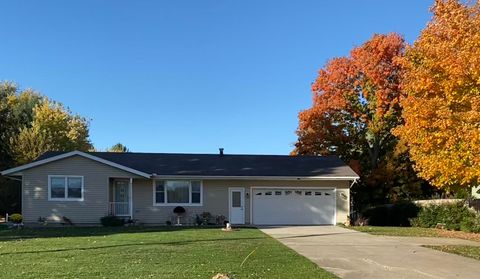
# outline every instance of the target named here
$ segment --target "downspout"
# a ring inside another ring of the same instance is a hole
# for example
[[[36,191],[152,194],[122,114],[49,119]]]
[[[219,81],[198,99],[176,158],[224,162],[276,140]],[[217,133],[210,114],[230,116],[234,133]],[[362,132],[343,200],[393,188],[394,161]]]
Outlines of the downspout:
[[[352,211],[353,207],[352,199],[351,198],[351,194],[349,193],[350,198],[349,201],[349,215],[348,217],[350,225],[354,225],[352,223],[355,221],[353,217],[354,216],[354,212]],[[358,178],[355,178],[350,185],[349,189],[351,189],[356,182],[357,184]]]
[[[351,189],[356,182],[357,184],[358,178],[355,178],[351,184],[349,188]]]

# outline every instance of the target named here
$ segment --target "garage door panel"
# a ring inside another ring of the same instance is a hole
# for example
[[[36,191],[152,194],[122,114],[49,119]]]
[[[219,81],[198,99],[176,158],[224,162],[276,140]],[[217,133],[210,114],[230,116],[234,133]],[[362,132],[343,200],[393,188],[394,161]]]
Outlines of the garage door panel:
[[[334,190],[318,189],[303,189],[294,188],[290,189],[254,189],[253,194],[252,215],[254,224],[269,225],[294,225],[323,224],[334,224],[335,210],[335,201]]]

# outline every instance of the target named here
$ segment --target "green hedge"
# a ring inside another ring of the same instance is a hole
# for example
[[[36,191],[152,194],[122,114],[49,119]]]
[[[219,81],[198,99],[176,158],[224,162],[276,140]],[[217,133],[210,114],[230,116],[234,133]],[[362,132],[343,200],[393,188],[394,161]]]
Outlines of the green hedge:
[[[423,207],[418,214],[418,216],[411,221],[412,225],[417,227],[434,228],[441,224],[445,229],[452,230],[460,230],[470,232],[480,232],[480,217],[465,206],[463,202],[459,202],[457,203],[435,205],[431,205]]]
[[[368,225],[375,226],[410,226],[410,219],[416,217],[420,209],[417,205],[409,202],[402,202],[402,203],[382,205],[370,208],[366,210],[361,214],[363,218],[367,220]]]
[[[117,217],[115,216],[105,216],[100,219],[102,225],[106,227],[109,227],[122,226],[125,224],[125,220]]]

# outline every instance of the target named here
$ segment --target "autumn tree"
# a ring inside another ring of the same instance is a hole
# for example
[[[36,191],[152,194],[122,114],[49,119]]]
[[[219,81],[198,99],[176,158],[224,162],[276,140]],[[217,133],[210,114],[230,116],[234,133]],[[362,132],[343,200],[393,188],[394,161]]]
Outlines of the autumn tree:
[[[404,125],[395,130],[395,134],[407,142],[416,169],[420,175],[438,187],[447,188],[458,186],[471,186],[479,183],[480,169],[480,2],[471,5],[455,0],[437,0],[432,8],[433,18],[412,46],[407,51],[402,63],[405,70],[402,84],[407,96],[402,100]]]
[[[15,159],[11,151],[10,144],[10,138],[15,136],[21,128],[29,125],[33,118],[32,112],[34,107],[42,101],[43,97],[33,90],[28,89],[24,90],[19,90],[17,86],[11,82],[0,82],[0,170],[6,169],[15,166]],[[11,180],[4,177],[0,176],[0,214],[8,212],[20,212],[21,187],[18,181]]]
[[[118,143],[107,149],[108,152],[121,152],[119,153],[126,152],[130,152],[130,150],[124,145],[120,143]]]
[[[406,152],[397,150],[397,138],[391,133],[392,129],[401,123],[401,113],[400,100],[401,94],[400,81],[403,70],[401,64],[397,63],[398,58],[403,56],[405,48],[404,38],[397,34],[375,35],[368,41],[362,45],[353,49],[348,57],[341,57],[332,59],[320,70],[317,78],[312,86],[313,98],[313,106],[299,114],[299,126],[297,132],[298,137],[293,154],[304,155],[337,155],[350,164],[361,174],[362,186],[370,186],[370,192],[381,191],[376,196],[381,200],[388,195],[392,195],[394,176],[401,176],[401,185],[414,183],[417,188],[419,182],[413,171],[403,159]],[[373,197],[364,197],[371,201]],[[357,197],[356,202],[363,202]],[[395,155],[395,151],[403,153]]]
[[[88,120],[78,115],[74,115],[62,105],[45,98],[45,99],[33,108],[33,118],[31,125],[21,128],[18,134],[10,139],[12,153],[17,164],[23,164],[33,160],[46,151],[67,151],[78,150],[87,151],[92,148],[89,138]]]
[[[42,153],[49,150],[58,150],[66,151],[76,149],[88,151],[91,146],[88,136],[88,123],[84,118],[73,114],[61,105],[49,100],[45,97],[32,89],[20,90],[17,85],[11,82],[0,82],[0,171],[24,163],[26,163],[34,159]],[[8,179],[0,175],[0,214],[16,212],[20,211],[21,188],[18,181]]]

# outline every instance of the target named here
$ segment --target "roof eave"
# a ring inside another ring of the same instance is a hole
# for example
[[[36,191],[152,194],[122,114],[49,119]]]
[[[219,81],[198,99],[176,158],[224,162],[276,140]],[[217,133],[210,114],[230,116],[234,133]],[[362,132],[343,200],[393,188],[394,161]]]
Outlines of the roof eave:
[[[147,173],[136,170],[114,162],[103,159],[96,156],[79,151],[73,151],[54,156],[41,160],[33,162],[20,166],[1,171],[0,173],[3,176],[22,175],[21,171],[39,166],[45,164],[66,158],[74,156],[79,156],[93,160],[113,167],[119,169],[135,174],[142,177],[149,178],[152,176]]]
[[[360,178],[357,176],[221,176],[189,175],[152,175],[152,179],[188,179],[221,180],[226,180],[230,179],[239,180],[280,180],[291,181],[302,180],[309,181],[326,180],[349,181],[356,180]]]

